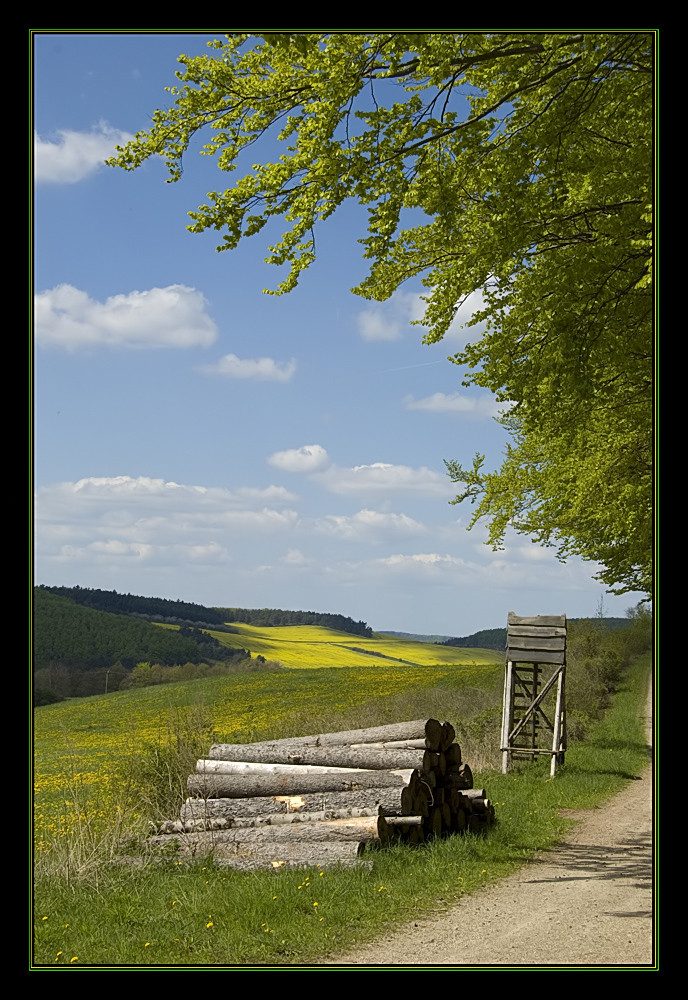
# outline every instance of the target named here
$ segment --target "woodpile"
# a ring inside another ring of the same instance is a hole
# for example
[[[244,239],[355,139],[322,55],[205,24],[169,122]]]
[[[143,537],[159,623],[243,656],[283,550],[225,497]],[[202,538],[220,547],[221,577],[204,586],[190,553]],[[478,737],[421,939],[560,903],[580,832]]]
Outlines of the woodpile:
[[[453,725],[430,718],[373,728],[249,744],[213,744],[206,759],[199,760],[187,783],[188,796],[178,820],[164,822],[150,842],[164,845],[173,838],[185,854],[202,856],[212,853],[217,860],[241,868],[356,862],[365,851],[391,843],[420,844],[430,839],[456,833],[483,831],[494,819],[494,809],[483,789],[474,789],[471,768],[463,761]]]

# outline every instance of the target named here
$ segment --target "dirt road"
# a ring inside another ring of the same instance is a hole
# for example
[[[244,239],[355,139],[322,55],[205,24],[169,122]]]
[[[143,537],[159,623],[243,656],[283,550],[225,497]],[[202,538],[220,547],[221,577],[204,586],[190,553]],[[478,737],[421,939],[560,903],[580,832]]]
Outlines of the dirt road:
[[[383,939],[322,963],[347,966],[590,966],[653,966],[653,936],[652,773],[650,767],[604,807],[575,814],[579,822],[565,842],[499,883],[465,900],[441,916],[426,917],[388,934]],[[647,721],[648,742],[651,742],[651,704],[648,700]]]

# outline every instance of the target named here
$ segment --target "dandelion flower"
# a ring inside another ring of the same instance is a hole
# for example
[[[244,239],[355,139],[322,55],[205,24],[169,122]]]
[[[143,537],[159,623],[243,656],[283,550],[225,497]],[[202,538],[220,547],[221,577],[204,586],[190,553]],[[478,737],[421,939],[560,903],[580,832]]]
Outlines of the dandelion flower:
[[[150,946],[150,942],[145,942],[144,947],[148,947]]]
[[[48,916],[43,916],[42,919],[44,921],[48,919]]]
[[[213,926],[213,922],[211,921],[206,924],[206,928],[210,928]]]
[[[78,961],[78,956],[75,956],[70,959],[70,964],[75,962]]]

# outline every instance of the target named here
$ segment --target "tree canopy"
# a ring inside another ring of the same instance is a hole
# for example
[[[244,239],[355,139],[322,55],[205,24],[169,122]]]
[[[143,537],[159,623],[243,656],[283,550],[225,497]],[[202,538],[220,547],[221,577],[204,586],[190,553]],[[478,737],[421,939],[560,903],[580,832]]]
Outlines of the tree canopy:
[[[499,547],[509,525],[566,556],[576,554],[603,565],[598,578],[618,593],[652,588],[652,389],[653,327],[652,255],[654,34],[648,31],[521,32],[421,32],[232,34],[211,43],[208,56],[181,57],[173,107],[155,112],[151,129],[140,133],[109,162],[132,171],[152,155],[165,158],[171,182],[181,178],[183,157],[199,132],[203,138],[200,154],[215,157],[221,171],[231,174],[248,157],[248,170],[190,214],[192,232],[219,230],[222,251],[259,232],[273,216],[283,216],[285,233],[266,259],[288,271],[273,293],[289,292],[315,258],[315,228],[350,198],[368,207],[369,225],[361,240],[371,270],[355,292],[378,301],[388,298],[403,282],[417,277],[426,286],[425,341],[440,341],[466,297],[480,291],[483,305],[469,325],[484,324],[485,332],[451,359],[464,368],[464,384],[486,387],[509,407],[502,419],[512,438],[500,470],[485,472],[479,454],[471,467],[449,460],[448,471],[461,490],[456,499],[478,501],[474,518],[488,517],[491,543]],[[254,148],[265,136],[274,138],[280,154],[260,163]]]

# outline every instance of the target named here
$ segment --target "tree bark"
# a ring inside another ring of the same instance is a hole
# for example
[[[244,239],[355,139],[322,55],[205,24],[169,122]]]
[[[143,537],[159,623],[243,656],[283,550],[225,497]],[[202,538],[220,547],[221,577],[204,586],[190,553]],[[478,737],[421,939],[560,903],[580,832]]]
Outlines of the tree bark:
[[[363,788],[404,787],[408,782],[411,771],[369,771],[347,772],[339,769],[339,773],[316,774],[306,773],[283,775],[191,775],[186,782],[189,795],[204,798],[248,798],[258,796],[295,795],[312,792],[341,791],[356,791]]]
[[[394,811],[399,810],[404,789],[390,787],[362,789],[356,791],[305,793],[301,795],[287,795],[252,797],[244,799],[228,798],[194,799],[190,797],[182,807],[181,816],[183,821],[201,818],[226,818],[238,823],[241,818],[295,816],[304,813],[317,813],[350,808],[373,810],[376,815],[379,805]]]
[[[198,763],[196,770],[200,772],[202,763],[206,772],[223,769],[214,767],[217,763],[226,762],[266,765],[298,765],[324,767],[386,770],[419,768],[423,766],[425,751],[418,749],[370,749],[367,745],[351,746],[285,748],[271,748],[248,745],[229,746],[217,745],[211,748],[211,756],[207,761]]]
[[[339,820],[329,820],[291,824],[269,824],[252,827],[233,827],[229,829],[211,831],[162,835],[151,838],[150,842],[154,844],[168,844],[175,839],[185,846],[194,845],[200,851],[204,849],[210,850],[228,844],[244,844],[251,845],[271,843],[307,842],[314,843],[338,841],[354,841],[358,843],[377,839],[378,816],[354,818],[350,817]]]
[[[283,748],[291,746],[300,747],[316,747],[373,743],[391,741],[424,740],[426,735],[425,728],[428,720],[423,719],[410,722],[398,723],[370,728],[314,735],[247,744],[215,744],[210,748],[209,759],[224,759],[217,753],[224,747],[242,747]]]

